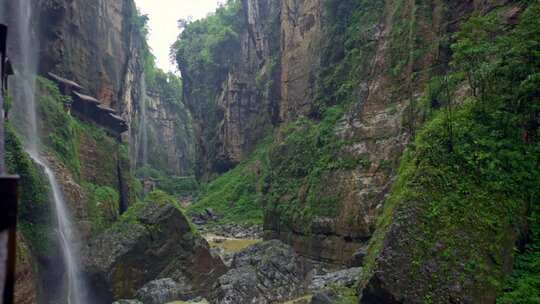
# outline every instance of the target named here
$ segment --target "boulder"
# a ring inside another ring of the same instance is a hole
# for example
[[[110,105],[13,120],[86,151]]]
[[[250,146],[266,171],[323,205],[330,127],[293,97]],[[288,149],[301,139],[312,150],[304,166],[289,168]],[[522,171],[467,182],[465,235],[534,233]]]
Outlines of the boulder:
[[[353,287],[357,282],[361,269],[362,268],[352,268],[348,269],[342,270],[335,272],[329,273],[322,275],[315,275],[309,287],[310,291],[318,291],[333,286]]]
[[[232,269],[218,279],[214,303],[225,304],[252,303],[265,304],[285,301],[302,295],[306,289],[306,280],[308,273],[308,268],[305,260],[297,255],[290,246],[276,240],[256,244],[236,254],[232,263]]]
[[[142,288],[138,290],[135,297],[145,304],[161,304],[170,302],[181,299],[183,294],[186,292],[182,286],[170,278],[165,278],[163,279],[155,280],[145,284]]]
[[[96,238],[92,240],[84,253],[85,270],[89,278],[95,293],[101,302],[110,302],[114,299],[126,299],[134,298],[136,291],[140,289],[147,283],[160,278],[169,278],[177,283],[184,298],[192,298],[196,295],[204,295],[208,293],[211,286],[226,269],[220,258],[212,255],[207,242],[194,231],[183,213],[173,206],[167,204],[148,203],[135,206],[126,213],[119,222]]]
[[[353,258],[351,262],[351,266],[358,267],[363,265],[364,264],[364,260],[367,253],[367,248],[360,248],[353,256]]]

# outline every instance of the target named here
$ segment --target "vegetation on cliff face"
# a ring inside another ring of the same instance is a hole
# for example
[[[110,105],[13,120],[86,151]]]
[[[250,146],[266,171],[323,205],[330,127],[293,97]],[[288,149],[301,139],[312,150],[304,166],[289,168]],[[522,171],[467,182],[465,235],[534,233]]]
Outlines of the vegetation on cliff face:
[[[245,25],[242,11],[241,2],[238,0],[230,0],[227,4],[217,9],[215,13],[204,19],[192,22],[184,21],[184,30],[181,34],[177,42],[172,46],[172,54],[178,63],[181,69],[193,80],[203,80],[210,86],[213,84],[219,84],[223,75],[214,72],[219,71],[227,71],[230,66],[237,60],[237,56],[234,56],[240,42],[239,35],[241,27]],[[209,105],[202,104],[200,109],[204,109]],[[210,94],[215,88],[209,87]],[[214,98],[210,98],[207,102],[211,102]]]
[[[533,3],[522,16],[519,25],[505,32],[505,27],[497,13],[482,17],[473,17],[463,25],[453,46],[452,74],[433,80],[428,96],[427,105],[441,105],[418,134],[403,158],[397,181],[387,202],[377,231],[370,244],[370,251],[361,281],[363,287],[370,286],[363,294],[366,301],[377,295],[373,288],[382,288],[396,297],[413,297],[421,293],[424,303],[440,303],[466,296],[472,297],[473,302],[493,301],[499,292],[504,292],[498,303],[531,303],[538,299],[538,275],[535,270],[537,209],[540,185],[540,147],[538,143],[539,84],[540,59],[539,55],[540,25],[537,17],[540,12],[540,5]],[[523,232],[531,238],[526,250],[517,256],[516,271],[508,283],[504,282],[506,273],[511,267],[514,253],[510,250]],[[389,277],[381,277],[372,271],[392,273],[391,267],[399,268],[398,274],[411,280],[384,287]],[[465,85],[472,95],[458,104],[454,93]],[[461,286],[459,294],[449,294],[440,289],[457,283]],[[390,264],[379,264],[377,257],[388,255],[398,253]],[[411,239],[400,243],[383,243],[388,238]],[[529,219],[529,232],[523,230],[527,220],[527,214]],[[378,283],[368,281],[376,275]],[[377,290],[379,296],[386,291]],[[413,261],[409,266],[403,261]]]
[[[36,92],[39,115],[43,118],[40,132],[44,135],[44,145],[50,149],[59,160],[65,164],[76,177],[80,177],[80,164],[78,139],[79,141],[80,124],[64,110],[69,106],[70,98],[61,94],[57,86],[49,80],[38,76],[37,81],[38,92]]]
[[[49,200],[49,185],[47,180],[40,168],[32,161],[25,151],[21,140],[12,126],[8,125],[6,129],[6,161],[9,173],[20,175],[20,187],[25,190],[20,192],[19,213],[19,227],[25,239],[29,242],[32,252],[41,254],[46,253],[49,247],[49,236],[47,232],[52,222]]]
[[[450,71],[431,80],[424,96],[415,102],[414,114],[419,121],[426,121],[403,158],[397,181],[384,209],[376,234],[372,240],[362,283],[367,284],[377,266],[377,257],[385,253],[384,241],[401,219],[410,221],[400,235],[416,236],[402,248],[403,257],[412,264],[401,272],[421,283],[423,276],[431,281],[422,287],[423,301],[433,303],[448,300],[448,295],[438,289],[455,281],[460,282],[461,293],[470,295],[475,299],[493,299],[502,292],[499,303],[529,303],[539,298],[534,291],[538,290],[537,199],[540,186],[538,131],[539,45],[538,4],[533,3],[523,15],[519,24],[514,27],[503,22],[498,9],[486,17],[475,16],[463,25],[453,41]],[[359,3],[351,1],[328,2],[326,6],[329,39],[323,53],[323,63],[319,86],[319,120],[303,118],[282,128],[249,160],[207,185],[192,209],[196,213],[209,206],[224,215],[227,221],[242,221],[263,215],[250,212],[261,205],[263,213],[278,217],[282,224],[302,223],[305,228],[315,216],[333,216],[338,207],[339,197],[328,195],[333,192],[319,187],[330,185],[325,179],[327,173],[370,165],[368,160],[350,157],[340,149],[346,144],[335,135],[336,127],[349,103],[363,93],[358,90],[369,67],[365,59],[373,50],[375,42],[369,39],[381,17],[382,3]],[[410,20],[397,25],[393,38],[393,71],[397,73],[407,64],[396,59],[411,56],[408,60],[418,60],[418,53],[397,55],[400,31],[416,25]],[[514,254],[509,248],[526,234],[529,240],[526,248],[518,248],[514,274],[507,278]],[[426,261],[436,260],[436,271],[447,275],[426,275]],[[439,37],[442,43],[448,43],[448,37]]]
[[[380,30],[377,26],[382,16],[384,4],[381,0],[373,1],[367,0],[357,1],[353,0],[337,1],[326,0],[324,10],[326,22],[325,27],[325,38],[322,50],[322,59],[320,80],[317,99],[318,109],[322,115],[324,108],[337,104],[350,103],[362,97],[363,92],[361,87],[362,81],[365,81],[370,74],[371,61],[369,60],[375,50],[378,41],[372,35]]]
[[[267,187],[263,190],[265,211],[270,214],[279,215],[279,220],[282,225],[295,227],[309,233],[312,220],[316,217],[335,217],[339,211],[340,198],[338,188],[331,189],[327,186],[332,185],[331,174],[336,171],[349,170],[362,166],[369,166],[369,160],[358,156],[345,153],[341,149],[347,144],[337,136],[335,127],[343,114],[343,107],[335,106],[325,110],[322,121],[317,122],[304,118],[297,121],[282,129],[273,145],[269,148],[265,167],[266,171],[265,182]]]
[[[67,172],[55,172],[71,176],[84,192],[83,197],[65,197],[86,212],[86,220],[90,221],[93,234],[101,232],[116,220],[120,210],[120,192],[127,189],[119,189],[118,165],[121,161],[125,166],[127,155],[124,148],[102,129],[92,124],[83,122],[70,115],[66,110],[71,101],[69,97],[61,94],[57,86],[48,79],[37,77],[36,102],[40,119],[39,131],[42,135],[43,152],[59,162],[58,169]],[[47,246],[51,244],[48,233],[51,223],[51,211],[49,185],[40,168],[30,159],[13,129],[8,127],[7,160],[11,172],[18,172],[22,180],[20,223],[25,237],[30,243],[34,254],[44,254]],[[133,200],[130,190],[128,189],[126,200]],[[132,179],[128,172],[124,172],[123,178]]]
[[[316,119],[304,117],[295,122],[280,127],[247,161],[216,179],[203,189],[194,210],[209,207],[224,213],[229,220],[240,221],[259,218],[265,213],[271,214],[285,225],[305,226],[308,234],[311,219],[322,216],[335,216],[339,209],[339,191],[326,191],[332,172],[355,169],[360,166],[370,166],[368,159],[347,153],[343,149],[347,143],[336,135],[336,126],[352,102],[362,93],[355,89],[368,76],[369,60],[376,44],[372,37],[381,16],[381,4],[370,1],[325,1],[326,39],[322,49],[323,62],[319,76]],[[221,66],[225,70],[236,62],[222,60],[217,54],[224,56],[238,47],[238,34],[244,24],[239,1],[231,1],[209,18],[189,24],[173,48],[180,67],[187,71],[186,77],[208,82],[209,86],[192,93],[193,97],[198,100],[196,111],[212,111],[218,107],[210,103],[216,99],[211,93],[214,89],[211,85],[220,84],[222,79],[215,78]],[[234,206],[236,201],[251,201],[247,208],[227,208]],[[254,174],[250,169],[255,163],[258,173]],[[202,138],[214,138],[215,135],[201,134]],[[212,127],[211,119],[205,123]],[[263,211],[252,212],[255,207]],[[270,84],[274,79],[264,79]],[[211,151],[198,151],[202,153],[214,153]],[[273,27],[268,34],[275,34]]]

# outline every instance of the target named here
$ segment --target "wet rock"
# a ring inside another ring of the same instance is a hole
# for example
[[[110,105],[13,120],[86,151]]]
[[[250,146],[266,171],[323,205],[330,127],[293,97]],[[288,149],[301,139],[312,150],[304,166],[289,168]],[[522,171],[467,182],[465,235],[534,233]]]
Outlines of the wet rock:
[[[206,225],[207,223],[216,221],[220,219],[220,215],[214,212],[215,211],[211,208],[207,208],[200,213],[193,215],[192,218],[193,223],[199,226]]]
[[[120,300],[118,301],[112,303],[114,304],[143,304],[143,303],[137,300]]]
[[[168,278],[152,281],[146,284],[140,289],[136,292],[136,298],[145,304],[161,304],[170,302],[181,299],[182,295],[185,291],[182,287],[172,279]]]
[[[310,304],[331,304],[335,303],[336,297],[337,299],[335,292],[331,290],[325,290],[314,294],[314,295],[311,300]]]
[[[208,217],[212,219],[217,218],[217,214],[214,212],[212,208],[206,208],[204,211]]]
[[[15,284],[16,286],[14,298],[15,297],[15,304],[32,304],[37,303],[38,293],[38,287],[36,283],[38,278],[36,271],[36,263],[35,259],[31,254],[28,242],[19,231],[17,234],[17,256],[16,275],[15,273],[16,280]]]
[[[186,302],[186,304],[209,304],[209,303],[206,299],[199,297],[197,298]]]
[[[364,248],[360,249],[353,255],[353,258],[351,262],[351,265],[355,267],[358,267],[363,265],[366,254],[366,249]]]
[[[315,291],[322,290],[335,285],[347,287],[353,287],[356,283],[361,270],[361,268],[352,268],[343,270],[333,272],[322,275],[315,275],[309,287],[310,290]]]
[[[253,303],[265,304],[288,300],[302,295],[305,290],[308,268],[305,261],[295,253],[291,247],[276,240],[255,244],[235,255],[231,270],[219,278],[216,293],[216,303],[222,304]]]
[[[191,298],[196,295],[205,295],[219,276],[227,270],[219,258],[210,253],[208,242],[193,231],[188,221],[180,211],[171,205],[163,205],[155,203],[148,203],[142,207],[137,208],[110,229],[91,241],[84,253],[84,259],[85,269],[98,296],[102,302],[108,302],[114,299],[124,298],[134,298],[136,292],[148,282],[161,278],[170,278],[180,285],[184,297]]]

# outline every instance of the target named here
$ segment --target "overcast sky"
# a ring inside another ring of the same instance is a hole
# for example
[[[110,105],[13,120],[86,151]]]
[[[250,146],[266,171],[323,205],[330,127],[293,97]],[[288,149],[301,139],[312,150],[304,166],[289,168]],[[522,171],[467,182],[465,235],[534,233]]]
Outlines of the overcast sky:
[[[169,51],[170,47],[175,41],[179,33],[177,22],[180,19],[191,17],[195,20],[202,18],[215,11],[219,3],[223,3],[223,0],[135,0],[141,13],[149,15],[149,25],[150,31],[149,44],[157,60],[157,66],[166,71],[176,71],[176,65],[170,62],[169,57]]]

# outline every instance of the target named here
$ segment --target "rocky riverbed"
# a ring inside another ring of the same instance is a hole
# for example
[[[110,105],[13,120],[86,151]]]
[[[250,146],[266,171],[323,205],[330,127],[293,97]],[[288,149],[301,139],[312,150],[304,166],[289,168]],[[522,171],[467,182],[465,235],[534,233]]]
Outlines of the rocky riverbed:
[[[361,268],[346,269],[335,272],[326,272],[322,269],[316,269],[314,264],[300,256],[289,246],[277,240],[271,240],[254,244],[234,254],[228,270],[213,283],[211,292],[206,299],[198,298],[184,302],[175,300],[186,297],[182,293],[184,282],[168,278],[158,280],[148,283],[136,292],[136,300],[120,301],[115,304],[139,304],[192,303],[231,304],[254,303],[260,304],[283,303],[292,304],[333,303],[342,296],[339,291],[342,289],[353,288]]]
[[[263,232],[261,226],[250,226],[234,224],[220,224],[218,215],[211,210],[206,210],[203,214],[191,218],[197,227],[197,234],[208,243],[211,256],[223,261],[225,269],[217,276],[208,276],[212,279],[204,283],[206,292],[199,294],[191,292],[186,294],[186,290],[192,290],[189,276],[170,276],[163,272],[159,276],[143,285],[134,292],[134,300],[119,300],[116,304],[237,304],[251,303],[256,304],[298,304],[333,303],[343,295],[343,290],[353,291],[361,268],[342,269],[309,260],[295,252],[292,247],[278,240],[263,241]]]

